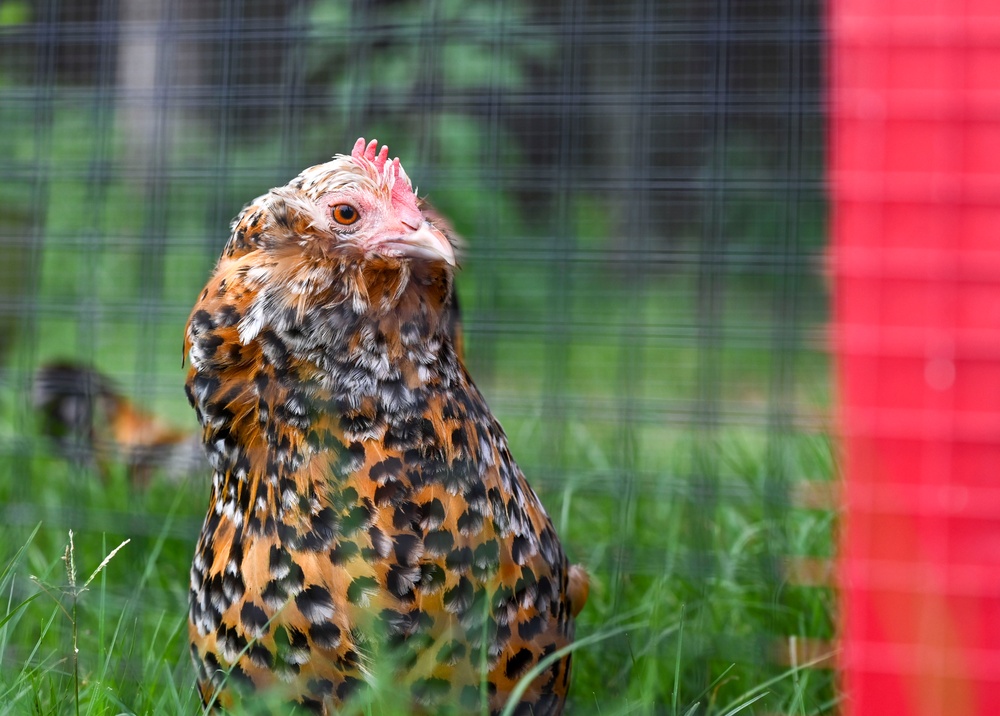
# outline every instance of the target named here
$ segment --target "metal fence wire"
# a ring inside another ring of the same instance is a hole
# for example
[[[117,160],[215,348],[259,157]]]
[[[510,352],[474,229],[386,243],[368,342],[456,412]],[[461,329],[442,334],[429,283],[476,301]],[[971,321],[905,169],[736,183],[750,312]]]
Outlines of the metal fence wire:
[[[2,364],[1,471],[8,559],[41,521],[35,560],[58,557],[67,527],[99,546],[122,535],[144,546],[118,557],[144,571],[156,544],[161,560],[141,605],[131,604],[128,574],[108,592],[125,609],[158,609],[184,622],[187,566],[207,500],[208,470],[153,468],[135,485],[133,470],[97,453],[76,460],[49,437],[31,397],[38,368],[57,360],[90,366],[139,407],[183,433],[197,425],[184,397],[181,343],[186,318],[227,238],[229,222],[247,201],[367,137],[387,143],[419,188],[465,240],[459,286],[470,370],[510,437],[513,454],[544,501],[572,559],[587,564],[595,585],[578,630],[582,637],[629,625],[576,655],[572,712],[712,713],[769,693],[746,713],[821,713],[837,701],[828,656],[835,622],[827,563],[833,548],[833,461],[827,439],[829,391],[825,338],[822,51],[821,4],[810,0],[557,0],[539,3],[522,0],[4,0],[0,5],[0,355]],[[30,648],[6,644],[4,664],[30,659]]]

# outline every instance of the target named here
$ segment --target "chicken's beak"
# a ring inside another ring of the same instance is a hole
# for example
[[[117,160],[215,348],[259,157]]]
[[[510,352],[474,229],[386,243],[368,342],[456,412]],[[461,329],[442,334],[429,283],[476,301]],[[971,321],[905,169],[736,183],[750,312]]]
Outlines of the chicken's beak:
[[[377,243],[376,248],[391,255],[428,260],[443,260],[452,266],[456,266],[456,259],[453,247],[445,235],[425,221],[416,229],[408,233]]]

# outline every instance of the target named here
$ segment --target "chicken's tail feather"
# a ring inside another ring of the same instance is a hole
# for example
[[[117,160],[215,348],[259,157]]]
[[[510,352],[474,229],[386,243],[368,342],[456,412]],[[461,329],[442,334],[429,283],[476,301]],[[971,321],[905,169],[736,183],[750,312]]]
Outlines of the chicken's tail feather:
[[[568,590],[571,612],[574,617],[578,615],[583,608],[589,595],[590,585],[590,578],[585,568],[580,565],[574,564],[569,567],[569,583]]]

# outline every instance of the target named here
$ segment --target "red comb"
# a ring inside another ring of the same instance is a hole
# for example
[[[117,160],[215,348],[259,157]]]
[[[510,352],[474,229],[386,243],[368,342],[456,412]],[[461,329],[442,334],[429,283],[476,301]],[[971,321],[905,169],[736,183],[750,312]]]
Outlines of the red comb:
[[[378,141],[374,139],[369,143],[362,136],[356,142],[352,150],[351,155],[354,159],[371,163],[379,173],[384,171],[388,158],[389,148],[384,145],[378,151]],[[409,180],[401,166],[399,158],[395,157],[391,162],[392,172],[397,179],[403,178],[404,182],[397,182],[393,188],[393,194],[402,196],[412,192]]]
[[[383,146],[378,152],[378,141],[374,139],[366,144],[366,140],[362,137],[357,140],[352,151],[351,156],[359,160],[363,159],[373,164],[379,172],[383,171],[387,160],[389,150],[387,146]],[[398,171],[398,160],[396,163]]]

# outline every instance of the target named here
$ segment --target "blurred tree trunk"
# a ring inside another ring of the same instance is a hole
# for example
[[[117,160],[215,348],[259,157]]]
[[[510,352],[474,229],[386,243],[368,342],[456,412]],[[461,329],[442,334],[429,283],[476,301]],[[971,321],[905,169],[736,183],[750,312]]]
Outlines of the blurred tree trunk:
[[[123,135],[125,155],[147,176],[163,165],[171,147],[182,134],[198,130],[197,90],[208,85],[206,74],[210,63],[205,61],[203,44],[198,36],[192,34],[206,8],[215,3],[192,0],[120,0],[120,13],[118,78],[119,126]]]

